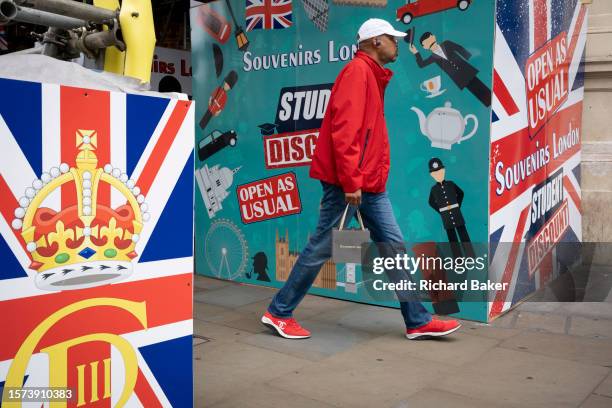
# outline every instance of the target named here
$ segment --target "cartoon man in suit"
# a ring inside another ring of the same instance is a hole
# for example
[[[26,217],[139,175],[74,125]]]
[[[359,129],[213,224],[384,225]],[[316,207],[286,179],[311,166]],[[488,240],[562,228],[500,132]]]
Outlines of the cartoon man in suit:
[[[448,40],[438,44],[436,36],[429,32],[425,32],[420,38],[420,42],[424,49],[428,50],[432,53],[428,58],[423,59],[416,47],[412,43],[409,50],[415,55],[417,64],[421,68],[435,63],[447,74],[460,89],[467,88],[484,106],[489,107],[491,104],[491,91],[481,80],[477,78],[478,70],[466,61],[472,56],[465,48],[458,44]]]
[[[455,257],[461,256],[458,244],[460,240],[467,256],[474,257],[474,253],[469,236],[461,210],[461,206],[463,201],[464,193],[454,182],[445,179],[445,168],[442,162],[439,158],[432,158],[429,162],[429,171],[431,176],[436,182],[431,189],[429,199],[429,205],[440,215]]]

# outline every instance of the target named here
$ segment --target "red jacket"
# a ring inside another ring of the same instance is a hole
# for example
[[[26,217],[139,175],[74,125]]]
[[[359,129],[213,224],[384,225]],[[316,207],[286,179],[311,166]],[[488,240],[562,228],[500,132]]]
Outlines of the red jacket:
[[[384,192],[390,165],[389,143],[384,114],[384,93],[387,85],[393,74],[389,69],[384,68],[362,51],[358,51],[354,59],[345,66],[339,74],[332,89],[330,99],[320,130],[310,170],[310,177],[343,187],[344,192],[352,193],[361,188],[364,192]]]

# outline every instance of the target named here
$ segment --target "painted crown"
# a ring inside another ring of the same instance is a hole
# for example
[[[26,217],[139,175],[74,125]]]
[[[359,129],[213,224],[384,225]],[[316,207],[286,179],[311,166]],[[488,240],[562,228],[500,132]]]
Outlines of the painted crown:
[[[125,173],[109,164],[99,169],[97,156],[94,152],[97,146],[97,135],[95,130],[79,130],[76,134],[76,143],[79,150],[75,161],[76,168],[64,163],[42,174],[40,179],[36,179],[19,200],[20,207],[16,208],[12,227],[20,231],[32,261],[30,268],[38,272],[35,281],[37,288],[48,290],[81,289],[119,281],[130,275],[133,269],[132,261],[137,255],[134,250],[142,229],[143,222],[149,219],[145,199],[134,182]],[[62,199],[62,209],[58,212],[42,206],[45,199],[52,193],[64,186],[75,192],[76,199],[67,205]],[[126,203],[114,209],[98,200],[98,188],[104,182],[125,196]]]

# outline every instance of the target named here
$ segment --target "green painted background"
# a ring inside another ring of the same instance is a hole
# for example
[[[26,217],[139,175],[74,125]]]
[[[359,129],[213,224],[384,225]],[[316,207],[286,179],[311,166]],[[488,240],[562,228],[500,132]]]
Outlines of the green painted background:
[[[328,62],[328,41],[334,40],[336,53],[341,45],[351,45],[362,22],[371,17],[384,18],[403,32],[409,27],[395,20],[395,11],[403,2],[391,2],[385,7],[357,7],[330,3],[328,28],[326,32],[320,32],[307,17],[300,0],[293,0],[293,25],[289,28],[273,30],[254,30],[246,33],[250,41],[248,51],[255,55],[295,52],[301,44],[303,50],[321,50],[321,63],[309,66],[245,72],[243,68],[243,52],[238,50],[232,33],[226,44],[219,44],[224,54],[224,69],[218,79],[215,74],[211,44],[216,41],[195,22],[197,8],[191,9],[192,35],[193,93],[196,104],[196,124],[207,109],[208,97],[232,68],[239,74],[237,84],[228,94],[227,106],[219,116],[212,119],[204,132],[196,125],[196,144],[214,128],[223,131],[234,129],[240,135],[237,147],[224,149],[207,160],[206,164],[211,167],[217,164],[227,168],[243,167],[235,176],[229,197],[222,202],[223,208],[211,221],[207,215],[199,190],[196,185],[196,273],[213,276],[206,258],[206,241],[235,240],[234,234],[241,234],[248,249],[248,259],[243,270],[235,271],[230,278],[237,281],[259,284],[264,283],[246,278],[244,273],[250,271],[254,254],[262,250],[268,257],[268,272],[272,280],[271,286],[280,287],[283,283],[274,281],[274,248],[275,232],[289,230],[291,249],[300,251],[304,246],[308,235],[316,226],[321,189],[319,181],[308,178],[308,166],[270,170],[265,169],[262,137],[257,124],[274,122],[280,89],[284,87],[331,83],[346,62]],[[420,70],[405,41],[400,43],[399,59],[388,66],[395,74],[386,91],[385,109],[391,147],[391,169],[387,186],[397,219],[407,242],[440,241],[444,243],[447,239],[440,216],[428,206],[429,191],[434,182],[429,174],[427,164],[431,157],[441,157],[447,169],[447,178],[460,186],[466,192],[462,209],[472,241],[483,243],[488,242],[487,215],[490,109],[486,108],[467,90],[462,91],[434,64]],[[450,40],[464,46],[472,55],[469,62],[480,70],[478,77],[491,89],[494,28],[494,0],[475,0],[467,11],[452,9],[415,19],[410,25],[416,29],[415,45],[423,32],[432,31],[440,41]],[[300,214],[247,225],[241,223],[235,186],[290,171],[296,172],[303,210]],[[469,141],[453,145],[452,150],[432,148],[428,139],[421,134],[416,114],[409,109],[416,105],[426,114],[450,101],[464,116],[471,112],[477,116],[479,123],[478,131]],[[428,100],[418,86],[424,81],[437,75],[442,75],[443,95]],[[486,321],[486,303],[463,303],[459,317]],[[360,294],[348,294],[340,287],[335,290],[313,288],[311,293],[357,301],[364,300]],[[230,0],[239,24],[244,28],[245,1]],[[241,262],[241,248],[227,255],[231,270]],[[214,10],[230,19],[225,2],[217,1],[209,4]],[[235,229],[210,228],[221,219],[230,221]],[[344,281],[343,268],[338,266],[338,281]],[[430,54],[417,45],[424,58]],[[203,164],[196,158],[196,169]],[[208,256],[216,262],[214,253]]]

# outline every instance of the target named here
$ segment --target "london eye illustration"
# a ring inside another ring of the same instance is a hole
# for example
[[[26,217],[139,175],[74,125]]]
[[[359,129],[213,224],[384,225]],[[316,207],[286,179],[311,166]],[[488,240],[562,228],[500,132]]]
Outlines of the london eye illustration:
[[[213,276],[224,279],[234,280],[242,276],[246,268],[248,260],[248,246],[243,234],[239,228],[231,221],[227,219],[220,219],[211,223],[205,239],[205,257],[209,268]]]

